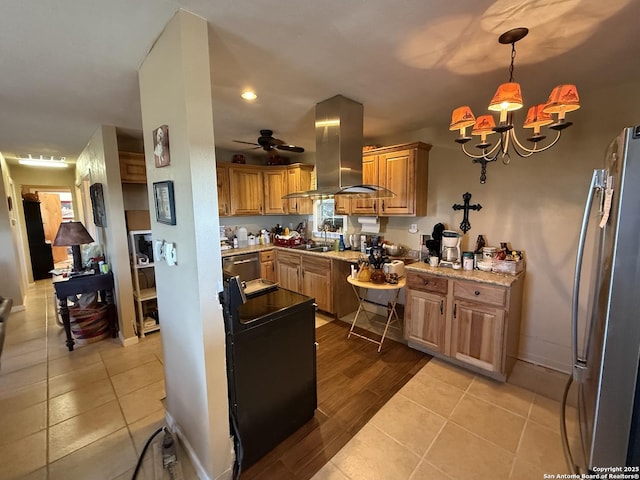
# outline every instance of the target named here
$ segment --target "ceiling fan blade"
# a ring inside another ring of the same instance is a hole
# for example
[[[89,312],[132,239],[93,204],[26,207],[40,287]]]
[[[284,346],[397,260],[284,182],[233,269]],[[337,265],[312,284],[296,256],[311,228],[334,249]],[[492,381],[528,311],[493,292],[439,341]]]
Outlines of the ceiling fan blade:
[[[304,148],[292,145],[284,144],[280,145],[275,146],[278,150],[282,150],[297,153],[302,153],[304,152]]]
[[[247,144],[249,145],[260,146],[260,145],[254,142],[241,141],[237,140],[233,140],[233,142]]]

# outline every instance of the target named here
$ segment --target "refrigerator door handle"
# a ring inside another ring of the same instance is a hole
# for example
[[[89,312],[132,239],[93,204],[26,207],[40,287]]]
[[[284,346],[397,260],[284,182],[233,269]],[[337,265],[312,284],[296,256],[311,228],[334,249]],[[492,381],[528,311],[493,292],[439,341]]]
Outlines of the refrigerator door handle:
[[[590,214],[594,198],[595,191],[601,191],[605,188],[606,176],[606,171],[602,169],[596,169],[593,173],[586,202],[579,238],[574,279],[572,311],[572,353],[573,373],[574,381],[581,382],[585,371],[587,362],[586,358],[580,356],[578,349],[578,323],[579,295],[583,258],[586,238]]]

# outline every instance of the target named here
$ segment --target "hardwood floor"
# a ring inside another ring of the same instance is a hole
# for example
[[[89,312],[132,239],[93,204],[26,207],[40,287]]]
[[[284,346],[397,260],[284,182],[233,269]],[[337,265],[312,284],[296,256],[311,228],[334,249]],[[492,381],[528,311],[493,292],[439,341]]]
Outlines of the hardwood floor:
[[[313,419],[284,441],[241,475],[242,480],[301,480],[310,478],[362,428],[387,401],[433,357],[386,338],[382,351],[378,354],[376,345],[358,338],[347,339],[349,325],[340,321],[333,321],[316,329],[316,339],[318,343],[317,362],[318,406]]]

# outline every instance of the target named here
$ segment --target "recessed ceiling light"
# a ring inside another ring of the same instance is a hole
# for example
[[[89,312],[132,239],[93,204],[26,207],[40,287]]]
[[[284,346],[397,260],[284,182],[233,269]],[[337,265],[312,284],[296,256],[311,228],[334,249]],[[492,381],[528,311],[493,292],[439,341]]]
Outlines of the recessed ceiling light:
[[[246,100],[254,100],[258,97],[257,96],[253,91],[247,90],[248,91],[244,91],[241,95],[242,98]]]

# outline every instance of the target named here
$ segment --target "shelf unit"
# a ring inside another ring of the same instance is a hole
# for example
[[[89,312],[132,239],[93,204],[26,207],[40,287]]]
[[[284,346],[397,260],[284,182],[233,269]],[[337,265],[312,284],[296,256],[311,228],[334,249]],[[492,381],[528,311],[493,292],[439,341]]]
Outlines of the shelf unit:
[[[134,298],[136,306],[136,311],[137,331],[139,336],[143,337],[148,333],[159,330],[160,326],[157,320],[157,297],[155,285],[155,278],[153,256],[151,242],[151,230],[135,230],[129,232],[129,245],[130,249],[134,292]],[[155,309],[156,315],[156,319],[148,315]]]

